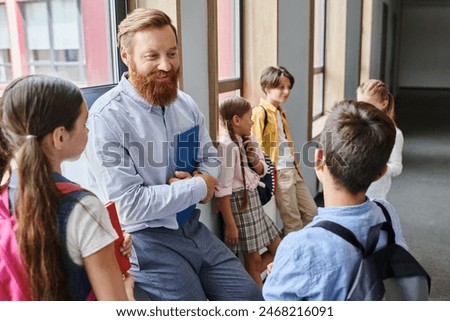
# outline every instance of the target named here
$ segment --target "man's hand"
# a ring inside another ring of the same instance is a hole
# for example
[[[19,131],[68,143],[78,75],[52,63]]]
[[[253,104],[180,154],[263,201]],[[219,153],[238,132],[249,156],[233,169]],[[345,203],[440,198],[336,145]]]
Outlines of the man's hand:
[[[216,190],[216,186],[218,182],[218,180],[210,175],[204,174],[200,172],[194,172],[194,177],[199,177],[203,178],[207,186],[207,195],[200,203],[202,204],[206,204],[213,197]]]
[[[175,171],[174,176],[170,178],[169,177],[168,184],[170,184],[177,181],[181,180],[188,179],[192,178],[191,174],[189,172],[181,171]]]

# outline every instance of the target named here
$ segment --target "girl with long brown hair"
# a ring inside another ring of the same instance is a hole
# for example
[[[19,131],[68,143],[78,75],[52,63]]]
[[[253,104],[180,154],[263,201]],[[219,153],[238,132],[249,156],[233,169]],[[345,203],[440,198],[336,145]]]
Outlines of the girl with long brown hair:
[[[62,196],[56,186],[56,182],[70,182],[61,175],[61,163],[66,160],[78,158],[85,148],[88,130],[85,126],[88,113],[86,104],[79,88],[70,82],[54,77],[34,75],[19,78],[11,82],[5,90],[0,104],[2,133],[0,137],[2,150],[0,157],[2,180],[2,190],[8,189],[10,215],[16,215],[18,223],[17,238],[19,251],[28,274],[31,300],[86,300],[93,291],[97,300],[122,300],[133,299],[133,280],[128,274],[122,275],[115,257],[114,244],[117,234],[112,226],[104,206],[96,196],[83,190]]]
[[[225,226],[224,241],[236,252],[240,251],[243,255],[246,269],[258,285],[262,287],[262,281],[261,274],[273,259],[277,248],[280,242],[280,232],[271,220],[265,213],[260,200],[257,188],[261,176],[265,175],[267,168],[262,151],[251,134],[252,123],[252,109],[250,103],[241,97],[231,97],[222,101],[220,105],[220,116],[225,133],[220,139],[220,151],[222,158],[221,173],[216,194],[220,211],[223,217]],[[262,249],[268,249],[263,255],[259,254]]]

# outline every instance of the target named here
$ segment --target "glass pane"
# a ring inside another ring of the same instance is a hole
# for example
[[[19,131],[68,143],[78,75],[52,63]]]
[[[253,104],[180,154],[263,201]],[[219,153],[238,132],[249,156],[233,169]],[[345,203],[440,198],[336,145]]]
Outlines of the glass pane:
[[[30,50],[29,53],[29,60],[32,61],[50,61],[51,57],[50,56],[50,50],[48,49],[44,50]]]
[[[324,56],[325,34],[325,16],[326,0],[315,0],[314,15],[315,13],[314,22],[314,68],[321,67],[324,65]]]
[[[6,8],[4,4],[0,4],[0,50],[3,49],[8,49],[10,48],[9,37],[8,21],[6,15]]]
[[[7,12],[4,4],[0,4],[0,96],[8,82],[15,78],[29,74],[40,73],[59,76],[72,81],[81,87],[109,84],[117,81],[118,66],[112,66],[117,56],[117,50],[115,46],[115,27],[111,28],[111,11],[113,0],[97,0],[93,1],[71,0],[47,0],[33,1],[9,0]],[[20,54],[9,57],[11,52],[20,52]],[[15,29],[13,33],[11,26]]]
[[[56,67],[56,75],[59,77],[67,79],[71,79],[75,82],[80,82],[82,81],[80,73],[80,69],[79,66],[65,66],[61,67]]]
[[[219,102],[224,99],[228,97],[236,96],[240,96],[240,90],[233,90],[235,91],[226,92],[219,94]]]
[[[234,78],[240,78],[240,30],[239,5],[239,0],[217,0],[218,32],[218,65],[219,80]]]
[[[6,8],[4,4],[0,4],[0,97],[2,93],[2,88],[1,83],[7,82],[12,80],[11,60],[10,55],[10,45],[7,19],[6,16]]]
[[[313,85],[313,118],[319,117],[319,116],[323,115],[323,73],[318,73],[320,74],[314,74],[313,79],[314,84]]]
[[[54,46],[55,50],[62,49],[79,49],[80,36],[79,33],[79,19],[80,13],[79,13],[76,0],[68,0],[64,1],[51,1],[51,8],[53,22],[52,26]]]
[[[2,94],[2,88],[1,83],[4,82],[4,83],[8,82],[12,80],[12,71],[10,61],[10,50],[8,49],[0,49],[0,97]]]
[[[72,62],[76,62],[80,60],[80,57],[79,50],[72,49],[68,49],[64,50],[55,50],[54,52],[55,56],[55,60],[58,61],[65,62],[63,61]]]
[[[26,45],[29,50],[41,50],[50,49],[49,21],[48,16],[47,6],[45,2],[26,2],[21,5],[24,21],[25,32],[26,38]]]

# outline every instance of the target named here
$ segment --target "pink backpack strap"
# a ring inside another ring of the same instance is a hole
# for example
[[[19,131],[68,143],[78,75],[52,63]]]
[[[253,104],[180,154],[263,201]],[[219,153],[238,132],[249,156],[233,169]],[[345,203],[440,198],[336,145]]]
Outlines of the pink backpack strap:
[[[10,300],[17,301],[30,300],[28,274],[24,266],[18,247],[16,236],[17,224],[15,215],[10,215],[9,209],[8,186],[4,186],[2,193],[1,191],[0,212],[1,216],[0,233],[0,277],[2,285],[0,292],[0,300]]]
[[[9,207],[8,190],[8,186],[6,185],[1,187],[4,189],[1,191],[0,210],[0,215],[2,219],[9,219]]]
[[[72,192],[78,191],[82,189],[84,189],[79,185],[74,183],[68,182],[57,182],[55,183],[57,188],[63,195],[68,194]]]

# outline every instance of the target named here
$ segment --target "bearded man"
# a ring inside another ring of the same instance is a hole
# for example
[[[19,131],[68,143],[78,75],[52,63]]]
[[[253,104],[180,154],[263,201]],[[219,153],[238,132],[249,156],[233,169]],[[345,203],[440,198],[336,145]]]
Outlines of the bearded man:
[[[214,193],[219,171],[218,156],[205,126],[205,120],[192,98],[177,88],[180,62],[176,29],[167,15],[159,10],[139,8],[133,11],[119,24],[118,41],[122,60],[129,68],[117,86],[99,98],[91,108],[87,126],[90,131],[86,155],[88,159],[92,190],[105,201],[110,200],[115,201],[122,225],[132,235],[133,247],[131,272],[138,287],[145,291],[151,300],[263,300],[261,292],[235,255],[199,221],[200,211],[195,204],[208,202]]]

